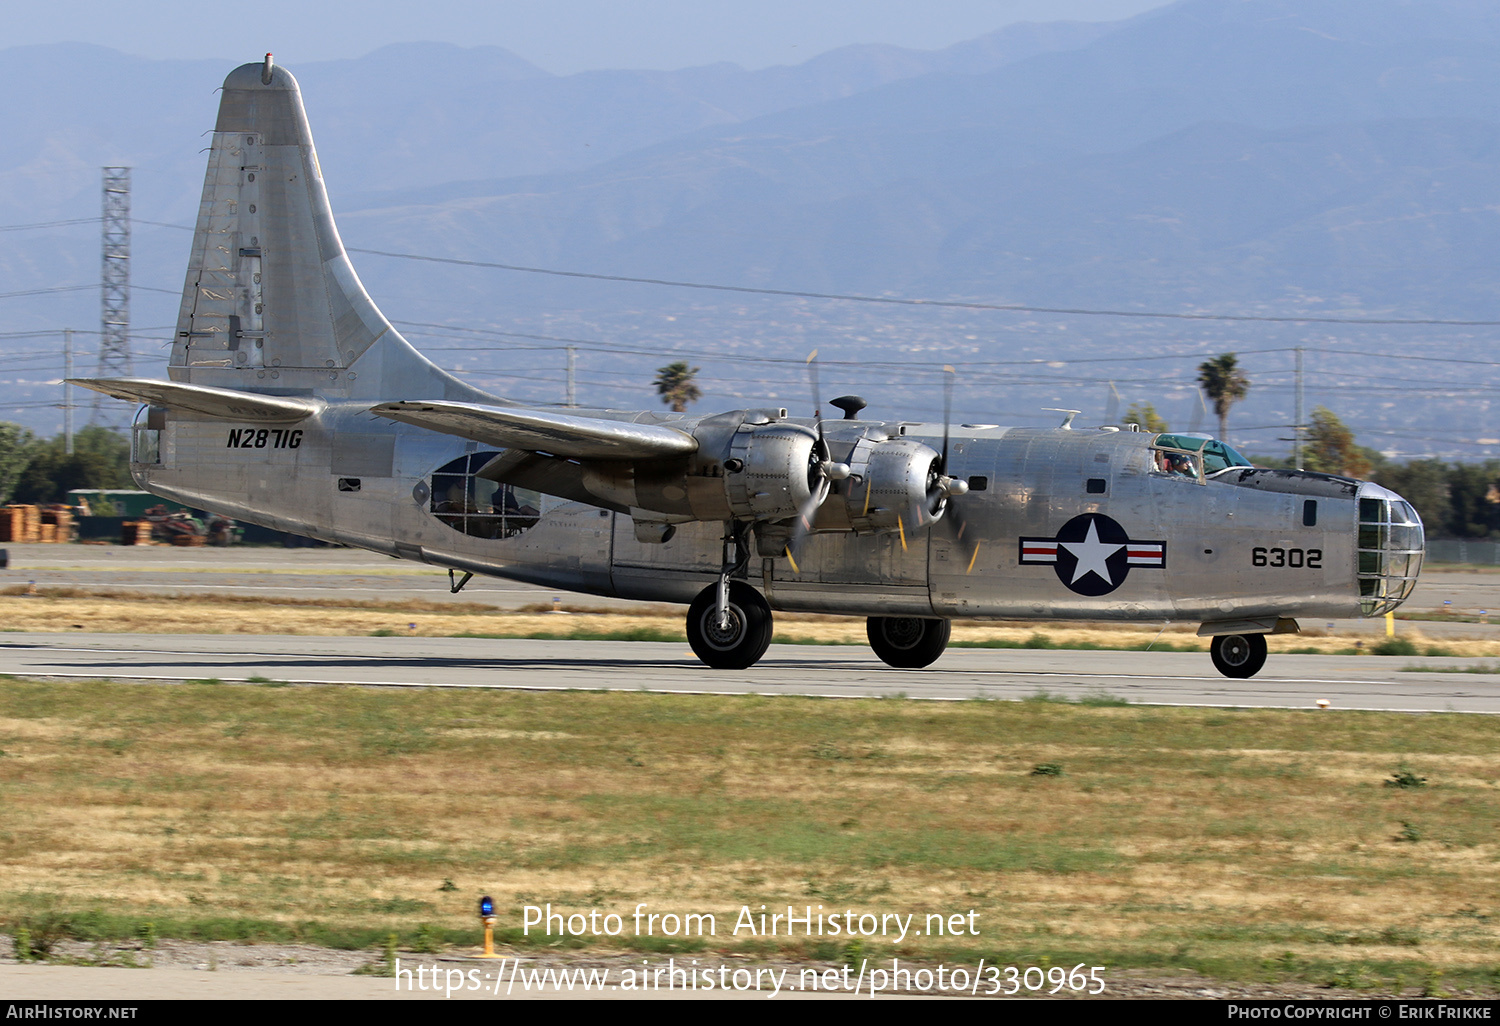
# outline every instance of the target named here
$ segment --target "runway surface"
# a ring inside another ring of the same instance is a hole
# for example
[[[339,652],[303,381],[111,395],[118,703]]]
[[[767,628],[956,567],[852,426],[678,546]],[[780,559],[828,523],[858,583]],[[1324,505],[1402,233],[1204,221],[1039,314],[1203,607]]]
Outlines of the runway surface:
[[[35,583],[40,587],[70,587],[92,590],[142,591],[158,595],[231,595],[248,597],[396,602],[413,599],[436,602],[480,603],[502,609],[551,604],[554,598],[571,607],[637,609],[642,603],[587,595],[491,578],[475,578],[455,596],[444,570],[359,550],[339,548],[198,548],[8,544],[9,566],[0,570],[0,587]],[[1476,616],[1481,611],[1496,611],[1495,623],[1422,623],[1421,630],[1430,636],[1467,636],[1500,638],[1500,568],[1469,570],[1445,568],[1425,571],[1402,612],[1453,612]],[[1383,634],[1383,620],[1334,621],[1337,630]],[[1305,621],[1304,628],[1328,628],[1329,622]]]
[[[1310,708],[1321,698],[1338,708],[1432,711],[1500,712],[1500,675],[1433,672],[1442,667],[1474,666],[1475,659],[1272,655],[1262,674],[1246,682],[1218,676],[1205,654],[951,648],[934,666],[920,672],[889,669],[864,646],[773,646],[764,660],[748,671],[709,671],[680,643],[233,635],[144,635],[76,633],[0,633],[0,673],[31,677],[172,681],[269,679],[294,683],[419,687],[600,688],[681,692],[793,694],[835,697],[1024,698],[1042,691],[1071,699],[1103,693],[1141,703]],[[0,571],[0,583],[176,595],[228,595],[382,601],[422,600],[475,602],[510,610],[530,605],[628,609],[641,605],[504,581],[475,579],[459,596],[450,594],[446,575],[434,568],[350,549],[209,549],[63,545],[9,545],[10,567]],[[1405,610],[1500,611],[1500,574],[1446,569],[1425,574]],[[1500,624],[1421,624],[1427,636],[1500,637]],[[1338,629],[1383,634],[1383,621],[1338,621]]]
[[[1106,694],[1132,703],[1311,708],[1322,698],[1338,709],[1500,713],[1500,674],[1432,672],[1438,667],[1472,665],[1469,659],[1273,655],[1262,675],[1244,682],[1218,676],[1205,654],[1102,651],[951,649],[931,668],[917,671],[889,669],[864,647],[774,645],[760,664],[746,671],[708,671],[683,644],[427,638],[335,638],[265,635],[133,635],[12,633],[0,635],[0,673],[28,678],[101,679],[177,682],[211,679],[224,681],[269,680],[298,684],[444,688],[595,689],[724,694],[788,694],[830,697],[905,697],[930,700],[1021,699],[1044,693],[1073,700]],[[1424,672],[1407,672],[1402,668],[1421,663]]]
[[[434,602],[477,603],[514,610],[530,604],[550,604],[555,597],[575,605],[629,609],[641,603],[597,597],[493,578],[475,578],[458,594],[452,594],[445,570],[365,551],[340,548],[176,548],[168,546],[10,545],[8,568],[0,569],[0,586],[35,583],[39,586],[150,592],[157,595],[232,595],[249,597],[397,602],[415,599]]]

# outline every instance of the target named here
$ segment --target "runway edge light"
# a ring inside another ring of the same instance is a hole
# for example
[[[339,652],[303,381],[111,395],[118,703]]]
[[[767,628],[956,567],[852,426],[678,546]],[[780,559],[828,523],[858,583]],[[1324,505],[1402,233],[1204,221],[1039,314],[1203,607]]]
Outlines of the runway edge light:
[[[479,899],[478,908],[480,918],[484,928],[484,943],[483,952],[473,957],[492,959],[499,959],[503,957],[495,952],[493,942],[493,929],[496,918],[494,912],[494,902],[491,896],[485,895]]]

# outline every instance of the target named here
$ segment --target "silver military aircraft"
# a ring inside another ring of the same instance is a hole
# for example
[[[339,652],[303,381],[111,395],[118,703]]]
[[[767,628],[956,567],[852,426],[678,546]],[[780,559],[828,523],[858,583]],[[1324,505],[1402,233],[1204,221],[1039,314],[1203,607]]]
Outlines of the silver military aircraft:
[[[1206,437],[1114,430],[1044,429],[860,419],[861,398],[835,398],[842,420],[799,419],[776,407],[700,415],[529,407],[470,387],[421,356],[381,313],[357,278],[336,228],[296,80],[268,58],[236,69],[225,81],[166,380],[88,379],[76,382],[142,406],[133,422],[132,472],[139,485],[165,498],[280,530],[428,563],[465,576],[491,575],[600,595],[686,603],[690,646],[710,668],[746,669],[767,651],[774,610],[865,615],[874,652],[892,667],[926,667],[944,652],[954,618],[1199,621],[1217,669],[1231,677],[1250,677],[1265,663],[1267,634],[1297,631],[1296,617],[1365,617],[1393,610],[1414,588],[1425,548],[1421,521],[1403,498],[1372,483],[1322,474],[1256,468],[1228,445]]]

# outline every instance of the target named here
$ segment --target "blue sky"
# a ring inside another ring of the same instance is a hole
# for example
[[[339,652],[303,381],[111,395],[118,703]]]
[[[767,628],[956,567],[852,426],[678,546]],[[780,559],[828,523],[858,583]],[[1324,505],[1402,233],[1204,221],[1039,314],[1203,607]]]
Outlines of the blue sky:
[[[842,0],[491,0],[261,0],[254,4],[209,4],[162,0],[123,3],[118,0],[55,0],[46,4],[14,4],[7,9],[5,39],[8,46],[72,41],[94,43],[150,58],[220,58],[237,61],[270,49],[286,64],[357,57],[390,43],[420,41],[501,46],[555,74],[605,68],[676,68],[727,60],[750,68],[797,63],[839,46],[857,43],[888,43],[920,49],[940,48],[1019,21],[1114,20],[1165,4],[1163,0]]]

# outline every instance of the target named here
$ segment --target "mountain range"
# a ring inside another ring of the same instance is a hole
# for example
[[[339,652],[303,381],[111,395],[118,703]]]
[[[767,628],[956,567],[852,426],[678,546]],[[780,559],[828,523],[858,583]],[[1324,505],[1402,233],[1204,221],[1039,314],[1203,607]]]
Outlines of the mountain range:
[[[1204,426],[1192,378],[1203,353],[1242,351],[1252,393],[1235,415],[1252,447],[1280,451],[1292,417],[1291,349],[1308,347],[1308,403],[1332,407],[1375,447],[1408,454],[1500,455],[1489,399],[1495,368],[1450,360],[1489,361],[1494,324],[1373,324],[1368,321],[1500,322],[1500,6],[1475,0],[1186,0],[1119,23],[1018,25],[941,51],[849,46],[796,66],[749,71],[730,65],[553,76],[505,50],[416,43],[385,48],[359,59],[296,67],[341,229],[350,247],[464,261],[762,289],[1044,308],[1020,313],[671,288],[354,254],[370,292],[420,345],[494,389],[536,401],[561,399],[564,345],[579,349],[581,401],[646,406],[654,368],[672,357],[702,365],[707,405],[811,403],[797,367],[814,345],[832,365],[825,378],[873,399],[872,416],[940,416],[940,365],[960,365],[959,412],[968,418],[1038,423],[1037,406],[1076,406],[1098,422],[1127,401],[1152,401],[1178,426]],[[0,225],[69,220],[97,214],[100,165],[134,166],[134,316],[145,370],[174,318],[187,232],[145,223],[192,224],[222,66],[199,60],[150,61],[72,44],[0,50],[0,81],[27,101],[0,108]],[[97,224],[0,233],[0,294],[87,283],[98,277]],[[0,331],[44,331],[97,324],[94,292],[4,298]],[[23,376],[10,385],[17,401],[40,402],[45,389]],[[56,411],[21,407],[13,419],[51,424]],[[1053,311],[1161,312],[1173,319]],[[1292,320],[1196,320],[1198,314]],[[52,344],[14,339],[18,354]]]

